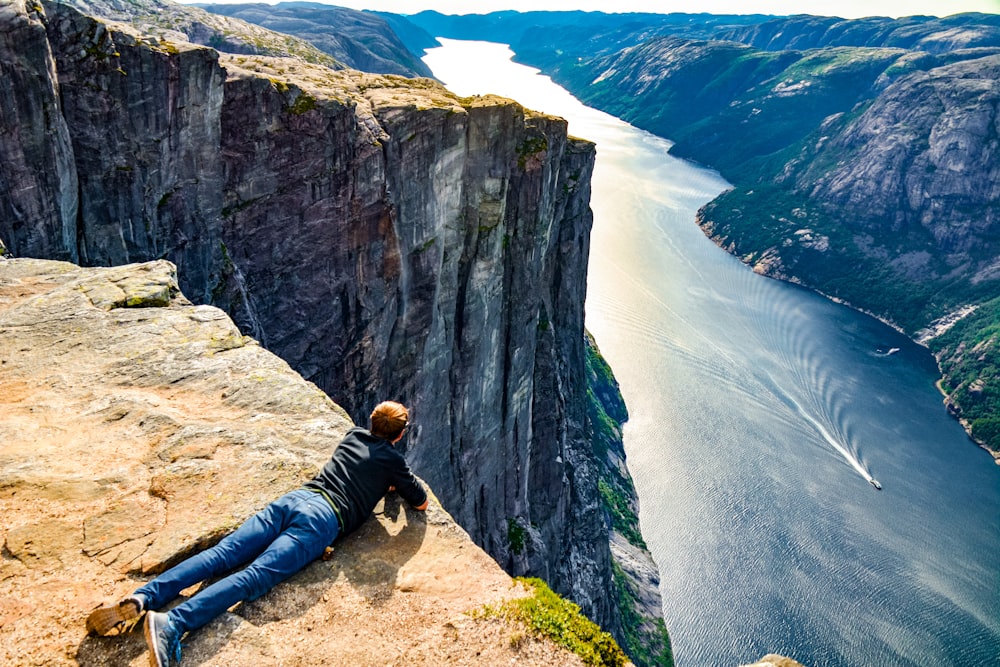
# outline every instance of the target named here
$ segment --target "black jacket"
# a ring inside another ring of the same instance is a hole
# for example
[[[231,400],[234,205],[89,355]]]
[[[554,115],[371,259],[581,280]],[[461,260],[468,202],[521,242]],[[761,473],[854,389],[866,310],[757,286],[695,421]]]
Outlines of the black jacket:
[[[426,492],[410,470],[403,457],[388,441],[373,435],[366,429],[353,428],[346,435],[320,473],[304,486],[326,493],[328,500],[332,501],[341,521],[341,534],[346,535],[361,525],[391,486],[413,507],[421,506],[427,499]]]

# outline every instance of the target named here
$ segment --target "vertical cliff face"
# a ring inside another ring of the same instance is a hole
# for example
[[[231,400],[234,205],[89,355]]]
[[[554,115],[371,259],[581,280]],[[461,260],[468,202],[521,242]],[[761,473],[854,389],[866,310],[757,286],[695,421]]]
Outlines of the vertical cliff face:
[[[37,54],[23,65],[20,45],[5,36],[0,57],[3,67],[35,82],[35,87],[11,86],[13,127],[30,139],[4,145],[2,210],[22,212],[0,219],[0,233],[14,254],[76,258],[88,264],[111,264],[165,257],[178,264],[183,289],[194,301],[220,304],[249,332],[329,393],[360,422],[377,399],[393,397],[411,404],[416,425],[407,442],[409,459],[471,536],[513,573],[541,575],[611,631],[620,624],[605,592],[611,587],[608,533],[600,510],[594,459],[586,433],[583,310],[590,223],[589,186],[594,146],[568,138],[563,120],[530,113],[512,101],[493,98],[459,99],[433,82],[335,71],[289,59],[220,55],[210,49],[161,42],[48,3],[44,13],[17,7],[3,19],[35,40]],[[30,104],[48,105],[42,121],[16,110]],[[6,157],[27,154],[19,171]],[[39,201],[27,208],[25,191]],[[62,163],[62,176],[48,173]]]
[[[180,266],[183,287],[196,299],[207,302],[211,285],[219,279],[218,243],[221,203],[221,164],[218,158],[223,73],[210,49],[169,46],[143,39],[121,27],[112,29],[59,4],[25,7],[16,3],[0,10],[7,27],[3,37],[3,127],[12,129],[0,137],[4,157],[0,178],[5,183],[0,230],[14,253],[103,265],[169,257]]]
[[[37,7],[27,8],[23,0],[16,0],[0,5],[0,115],[0,156],[0,193],[0,234],[12,248],[31,248],[33,252],[52,258],[76,260],[77,179],[68,127],[60,111],[60,95],[55,75],[55,62],[49,46],[41,13]],[[41,164],[47,165],[47,169],[38,169]]]
[[[230,73],[222,121],[227,180],[223,236],[230,268],[221,298],[243,327],[325,389],[358,420],[381,397],[396,396],[412,406],[416,426],[407,444],[412,465],[441,493],[442,501],[480,543],[513,573],[542,575],[607,624],[614,614],[602,594],[609,567],[606,533],[597,501],[596,475],[585,435],[582,329],[590,218],[588,203],[593,151],[591,144],[567,139],[565,121],[528,112],[514,102],[493,98],[458,100],[438,86],[370,75],[337,75],[300,65],[296,77],[281,85],[242,69],[238,57],[224,60]],[[277,78],[282,61],[243,61]]]

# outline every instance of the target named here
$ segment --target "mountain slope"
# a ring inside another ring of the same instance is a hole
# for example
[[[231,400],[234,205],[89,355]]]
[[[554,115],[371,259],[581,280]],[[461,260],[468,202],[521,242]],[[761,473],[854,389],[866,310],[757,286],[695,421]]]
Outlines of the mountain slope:
[[[113,20],[126,22],[146,34],[166,42],[182,41],[209,46],[225,52],[260,55],[291,56],[337,69],[345,66],[331,56],[305,41],[242,21],[214,15],[194,6],[184,5],[166,0],[55,0],[56,4],[70,6],[87,15]]]
[[[368,72],[409,76],[432,76],[428,67],[407,48],[385,20],[376,14],[316,3],[292,2],[274,5],[252,4],[203,4],[197,5],[213,14],[235,18],[284,34],[292,35],[305,41],[350,67]]]

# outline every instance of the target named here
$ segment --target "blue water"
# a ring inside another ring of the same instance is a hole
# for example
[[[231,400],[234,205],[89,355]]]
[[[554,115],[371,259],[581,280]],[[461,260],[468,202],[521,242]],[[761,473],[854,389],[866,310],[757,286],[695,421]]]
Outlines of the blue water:
[[[667,155],[670,143],[584,106],[535,70],[509,62],[511,52],[503,45],[445,40],[424,59],[438,77],[458,94],[498,93],[534,109],[566,117],[572,134],[598,143],[592,203],[595,212],[586,321],[615,372],[631,414],[624,443],[641,504],[641,529],[661,571],[664,614],[680,667],[739,665],[776,651],[811,667],[1000,666],[1000,470],[946,413],[935,385],[936,369],[930,353],[877,321],[797,287],[758,276],[708,240],[694,223],[695,210],[728,186],[718,175]],[[867,480],[875,476],[885,488],[877,492]]]

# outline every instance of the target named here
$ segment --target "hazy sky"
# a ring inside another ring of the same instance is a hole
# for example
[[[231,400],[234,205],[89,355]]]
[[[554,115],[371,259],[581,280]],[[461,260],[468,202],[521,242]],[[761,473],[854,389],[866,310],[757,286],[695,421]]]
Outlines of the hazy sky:
[[[425,9],[431,9],[450,14],[486,13],[504,9],[512,9],[522,11],[579,9],[593,11],[687,12],[691,13],[740,14],[757,13],[782,15],[803,13],[854,18],[873,15],[897,17],[918,14],[925,14],[941,16],[970,11],[1000,13],[1000,0],[840,0],[836,2],[829,0],[649,0],[506,0],[349,0],[333,1],[324,0],[329,4],[360,9],[374,9],[410,15]],[[216,3],[246,2],[251,0],[201,0]]]

